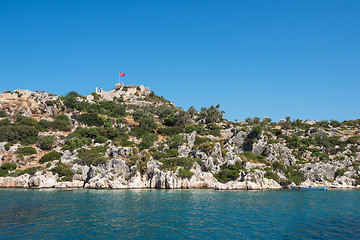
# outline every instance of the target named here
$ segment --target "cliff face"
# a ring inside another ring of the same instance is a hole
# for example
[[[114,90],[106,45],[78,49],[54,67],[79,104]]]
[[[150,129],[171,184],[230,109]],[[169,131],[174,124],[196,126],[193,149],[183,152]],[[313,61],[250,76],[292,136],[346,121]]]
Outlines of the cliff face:
[[[360,163],[359,132],[360,120],[347,121],[340,123],[336,121],[308,122],[287,120],[275,123],[268,118],[261,120],[256,118],[241,122],[230,122],[223,118],[219,107],[202,108],[200,112],[193,108],[185,111],[162,97],[157,96],[147,88],[119,84],[111,91],[97,90],[86,98],[73,91],[62,98],[48,93],[33,92],[26,90],[17,90],[0,94],[0,187],[45,188],[58,187],[111,189],[134,188],[207,188],[223,190],[238,189],[251,190],[283,188],[293,184],[308,186],[327,185],[331,187],[356,187],[360,185]]]

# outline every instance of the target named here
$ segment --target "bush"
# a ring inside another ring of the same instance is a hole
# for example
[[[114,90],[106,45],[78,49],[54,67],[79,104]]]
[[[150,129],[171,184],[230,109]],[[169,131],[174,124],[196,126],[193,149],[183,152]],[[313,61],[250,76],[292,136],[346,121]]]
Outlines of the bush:
[[[8,171],[12,171],[16,169],[17,167],[17,165],[13,163],[3,163],[1,167],[2,170]]]
[[[11,144],[10,143],[6,143],[4,146],[5,150],[8,151],[10,150]]]
[[[208,155],[210,155],[214,150],[215,145],[214,142],[206,142],[202,144],[198,147],[200,150]]]
[[[126,147],[134,146],[136,144],[134,142],[126,140],[122,140],[121,142],[121,146]]]
[[[261,126],[259,125],[255,125],[257,126],[254,126],[248,135],[247,138],[252,139],[259,139],[263,131]]]
[[[177,177],[190,179],[192,177],[193,173],[189,170],[183,169],[185,168],[180,168],[178,172]]]
[[[280,179],[278,175],[278,174],[275,173],[269,170],[268,169],[265,173],[264,177],[270,179],[272,179],[279,183],[280,183]]]
[[[265,156],[262,156],[256,155],[250,151],[246,151],[241,155],[243,156],[247,159],[246,160],[251,162],[258,163],[262,163],[268,165],[272,165],[267,161]]]
[[[11,177],[14,177],[26,174],[28,174],[32,176],[36,174],[35,173],[40,171],[44,168],[40,167],[32,167],[22,170],[17,171],[12,174],[11,173]]]
[[[187,142],[184,138],[183,136],[179,135],[174,135],[176,136],[172,136],[170,139],[169,138],[167,142],[169,147],[171,148],[175,148],[177,149],[178,147],[186,142]]]
[[[6,117],[7,115],[5,111],[4,110],[0,110],[0,118]]]
[[[306,179],[303,172],[300,171],[294,167],[292,167],[288,166],[286,172],[285,171],[285,176],[289,181],[293,182],[298,185],[302,182],[306,180]]]
[[[286,172],[286,166],[282,164],[278,161],[276,161],[272,163],[272,167],[274,171],[277,171]]]
[[[6,177],[8,175],[8,171],[1,169],[0,170],[0,177]]]
[[[156,151],[155,150],[154,155],[153,157],[157,160],[164,159],[164,158],[168,158],[168,155],[164,152],[160,151]]]
[[[39,161],[39,163],[43,163],[51,161],[57,160],[61,158],[63,154],[56,151],[53,151],[49,153],[44,155]]]
[[[194,163],[194,160],[191,158],[166,158],[168,159],[164,159],[158,160],[164,164],[160,166],[161,171],[162,170],[171,170],[175,171],[178,166],[181,167],[182,167],[187,170],[190,170],[192,167]]]
[[[97,136],[95,139],[95,143],[105,143],[107,140],[107,138],[102,136]]]
[[[339,168],[335,171],[335,175],[334,178],[335,178],[339,176],[344,176],[344,175],[346,171],[346,170],[344,167],[343,169]]]
[[[173,127],[167,127],[159,128],[157,131],[159,134],[169,136],[178,135],[179,133],[183,133],[184,131],[185,130],[181,127],[179,126],[175,126]]]
[[[166,153],[167,157],[172,158],[172,157],[176,157],[180,154],[179,153],[176,149],[170,149],[166,150]]]
[[[35,148],[31,147],[22,147],[24,148],[20,148],[17,150],[17,154],[18,153],[22,155],[29,155],[36,154],[37,152]]]
[[[206,142],[210,142],[213,141],[209,138],[201,138],[197,136],[195,138],[194,145],[197,146],[201,145],[201,144]]]
[[[56,137],[54,136],[45,136],[39,139],[40,148],[43,150],[50,150],[53,146],[56,140]]]
[[[71,139],[67,139],[64,146],[62,148],[63,150],[67,150],[72,151],[81,147],[85,145],[90,145],[92,141],[88,138],[75,138]]]
[[[225,183],[229,181],[236,180],[239,176],[239,171],[241,170],[245,171],[245,167],[239,162],[237,162],[233,165],[227,165],[225,164],[220,167],[220,171],[216,174],[213,174],[214,177],[220,182]]]
[[[71,129],[69,125],[71,124],[69,117],[63,114],[59,115],[54,118],[54,121],[40,120],[39,123],[40,126],[46,129],[51,129],[61,131],[70,131]]]
[[[274,135],[278,136],[282,134],[282,131],[279,129],[271,129],[271,131]]]
[[[16,120],[16,123],[19,125],[25,125],[34,127],[38,127],[38,123],[35,119],[23,116],[18,116]]]
[[[194,132],[192,131],[196,131],[196,130],[195,126],[191,125],[190,126],[189,124],[185,126],[185,133],[189,133],[187,134]]]
[[[139,143],[139,148],[142,150],[148,148],[150,148],[158,138],[157,137],[155,134],[150,134],[152,133],[148,134],[142,137],[142,140],[140,144]]]
[[[16,125],[10,124],[12,125],[8,125],[0,126],[0,142],[8,142],[15,143],[19,141],[20,141],[22,145],[27,145],[36,143],[38,136],[39,131],[33,127],[32,126],[20,125]]]
[[[88,166],[92,165],[96,166],[100,164],[105,164],[106,162],[106,158],[104,157],[106,150],[106,148],[102,146],[96,146],[98,147],[94,147],[88,150],[83,148],[78,151],[78,156],[79,160],[77,162],[78,164],[83,165],[88,165]]]
[[[79,119],[77,120],[89,126],[102,126],[104,123],[104,119],[100,118],[97,113],[85,113],[76,119]]]
[[[132,127],[130,133],[131,136],[139,137],[138,138],[148,134],[153,131],[149,131],[139,127]]]
[[[70,169],[66,167],[62,164],[60,164],[50,170],[53,174],[58,174],[60,181],[66,181],[71,180],[74,174]]]

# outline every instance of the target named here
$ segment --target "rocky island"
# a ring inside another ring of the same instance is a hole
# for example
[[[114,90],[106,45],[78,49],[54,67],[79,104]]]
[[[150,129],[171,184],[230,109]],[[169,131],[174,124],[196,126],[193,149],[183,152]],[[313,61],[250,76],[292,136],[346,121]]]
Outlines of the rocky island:
[[[143,86],[125,85],[122,82],[109,91],[98,90],[85,97],[74,91],[60,97],[46,92],[23,90],[5,91],[0,96],[0,187],[39,188],[79,188],[112,189],[154,188],[161,189],[184,188],[203,188],[223,190],[253,190],[286,188],[293,184],[308,186],[326,185],[335,188],[354,188],[360,186],[360,119],[340,122],[334,120],[328,121],[292,120],[289,116],[279,122],[274,122],[269,118],[260,119],[256,117],[234,122],[225,119],[219,105],[201,108],[199,112],[192,106],[186,111]]]

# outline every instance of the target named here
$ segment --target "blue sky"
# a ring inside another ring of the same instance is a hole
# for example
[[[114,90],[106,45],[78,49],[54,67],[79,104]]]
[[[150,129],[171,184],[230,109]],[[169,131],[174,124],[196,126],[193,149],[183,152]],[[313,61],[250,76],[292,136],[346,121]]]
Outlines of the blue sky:
[[[360,1],[303,0],[293,1],[221,1],[201,0],[185,1],[166,0],[90,1],[40,1],[0,0],[0,90],[26,89],[47,91],[61,95],[73,90],[85,95],[94,91],[96,86],[108,90],[118,81],[118,71],[126,73],[125,84],[143,84],[186,110],[191,104],[198,108],[219,104],[230,120],[269,116],[276,121],[286,117],[317,120],[331,119],[342,120],[359,118],[360,61]]]

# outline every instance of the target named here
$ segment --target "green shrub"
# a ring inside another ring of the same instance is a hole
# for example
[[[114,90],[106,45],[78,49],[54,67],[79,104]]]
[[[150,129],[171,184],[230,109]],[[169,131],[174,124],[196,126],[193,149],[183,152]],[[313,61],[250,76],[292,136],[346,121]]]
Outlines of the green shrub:
[[[215,143],[213,142],[206,142],[202,144],[198,147],[200,150],[208,155],[210,155],[214,150]]]
[[[209,138],[201,138],[197,136],[195,138],[194,145],[197,146],[198,146],[206,142],[210,142],[213,141]]]
[[[282,133],[281,129],[271,129],[271,131],[274,135],[278,136],[282,134]]]
[[[17,165],[13,163],[3,163],[1,167],[2,170],[8,171],[12,171],[16,169],[17,167]]]
[[[356,180],[355,183],[356,186],[360,185],[360,178],[359,177],[354,180]]]
[[[211,135],[217,137],[221,137],[221,134],[220,129],[214,129],[212,130],[206,130],[205,133],[207,135]]]
[[[336,178],[338,176],[344,176],[344,175],[346,171],[346,170],[344,167],[343,169],[339,168],[335,171],[335,175],[334,178]]]
[[[90,149],[83,149],[83,148],[78,151],[78,158],[79,158],[76,162],[81,165],[88,165],[88,166],[92,165],[96,166],[100,164],[105,164],[106,162],[106,158],[104,157],[106,150],[106,148],[102,146],[98,146]]]
[[[35,119],[23,116],[18,116],[16,120],[16,123],[19,125],[25,125],[35,127],[35,128],[38,127],[38,123]]]
[[[196,130],[195,126],[191,125],[190,126],[189,124],[185,126],[185,133],[189,133],[187,134],[194,132],[192,131],[196,131]]]
[[[153,131],[150,131],[149,133],[149,131],[139,127],[132,127],[130,133],[131,136],[139,137],[138,138],[148,134],[151,132]]]
[[[239,162],[237,162],[233,165],[227,165],[225,164],[220,167],[220,171],[216,174],[213,174],[214,177],[220,182],[225,183],[229,181],[236,180],[239,176],[239,171],[241,170],[245,171],[245,167]]]
[[[53,122],[50,122],[50,127],[55,130],[62,131],[69,131],[72,129],[69,126],[71,122],[70,121],[69,117],[63,114],[56,116]]]
[[[22,147],[24,148],[19,148],[17,151],[18,154],[25,155],[29,155],[36,154],[37,152],[35,148],[31,147]]]
[[[187,170],[190,170],[192,167],[194,163],[194,159],[190,158],[168,158],[166,159],[160,159],[159,161],[163,163],[162,167],[161,165],[160,168],[162,170],[171,170],[175,171],[178,166],[181,167],[182,167]]]
[[[8,171],[6,170],[0,169],[0,177],[6,177],[8,175]]]
[[[57,160],[61,158],[63,154],[56,151],[52,151],[52,152],[45,154],[39,161],[39,163],[43,163],[51,161]]]
[[[346,142],[346,143],[351,144],[356,144],[360,143],[360,136],[359,135],[357,136],[353,136],[348,138]]]
[[[270,179],[272,179],[279,183],[280,183],[280,179],[278,175],[278,174],[275,173],[270,170],[267,170],[265,173],[264,177]]]
[[[272,164],[267,161],[265,156],[262,156],[256,155],[250,151],[245,151],[245,152],[241,154],[246,160],[251,162],[258,163],[262,163],[267,165],[271,165]]]
[[[0,126],[0,142],[8,142],[15,143],[19,142],[19,140],[22,145],[28,145],[36,143],[38,136],[39,131],[35,128],[31,126],[21,125],[17,125],[9,124],[11,125],[6,125]]]
[[[184,132],[184,129],[182,127],[178,126],[173,126],[175,127],[163,127],[158,129],[157,132],[162,135],[170,136],[177,135]]]
[[[107,138],[102,136],[97,136],[95,139],[95,143],[105,143],[107,140]]]
[[[92,142],[90,138],[75,138],[71,139],[67,139],[64,146],[62,148],[63,150],[67,150],[72,151],[81,147],[85,145],[90,145]]]
[[[157,160],[163,159],[164,158],[168,158],[168,155],[164,152],[160,151],[156,151],[155,150],[154,155],[153,157]]]
[[[122,140],[121,142],[121,146],[124,147],[130,147],[135,145],[135,143],[131,141],[126,140]]]
[[[74,174],[71,170],[62,164],[60,164],[50,170],[53,174],[58,174],[60,181],[66,181],[71,180]]]
[[[10,143],[6,143],[4,146],[5,150],[8,151],[10,150],[11,144]]]
[[[274,171],[277,171],[286,172],[286,166],[282,164],[278,161],[276,161],[272,163],[272,167]]]
[[[250,132],[247,137],[249,139],[259,139],[263,131],[261,126],[259,125],[255,125],[257,126],[254,126]]]
[[[43,150],[50,150],[53,146],[56,140],[56,137],[54,136],[45,136],[39,139],[40,148]]]
[[[220,137],[221,136],[220,129],[222,128],[218,127],[215,123],[211,123],[206,126],[207,130],[205,130],[205,134],[208,135],[212,135],[216,137]]]
[[[142,150],[148,148],[150,148],[158,138],[157,137],[155,134],[150,134],[152,133],[148,134],[142,137],[142,140],[140,144],[139,143],[139,148]]]
[[[289,181],[293,182],[298,185],[302,182],[306,180],[306,179],[303,172],[299,171],[294,165],[294,167],[288,166],[286,172],[285,171],[285,176]]]
[[[5,111],[4,110],[0,110],[0,118],[6,117],[7,115]]]
[[[7,118],[3,119],[1,119],[0,122],[0,126],[6,126],[11,125],[11,121]]]
[[[179,153],[176,149],[170,149],[166,150],[166,153],[167,157],[172,158],[172,157],[176,157],[180,154]]]
[[[35,173],[40,171],[44,168],[40,167],[32,167],[25,169],[20,172],[19,171],[19,175],[28,174],[32,176],[36,174]]]
[[[312,156],[318,158],[318,159],[323,161],[324,160],[329,160],[329,155],[325,153],[320,152],[318,149],[313,149],[313,151],[311,155]]]
[[[184,138],[183,136],[179,135],[175,135],[170,138],[169,138],[167,142],[169,147],[172,148],[178,148],[178,147],[186,142],[187,142]]]
[[[89,126],[100,126],[104,125],[104,119],[103,119],[96,113],[85,113],[81,115],[77,118],[78,120],[79,121]]]
[[[177,176],[177,177],[190,179],[192,177],[193,173],[189,170],[187,170],[183,168],[179,168],[179,170]]]

